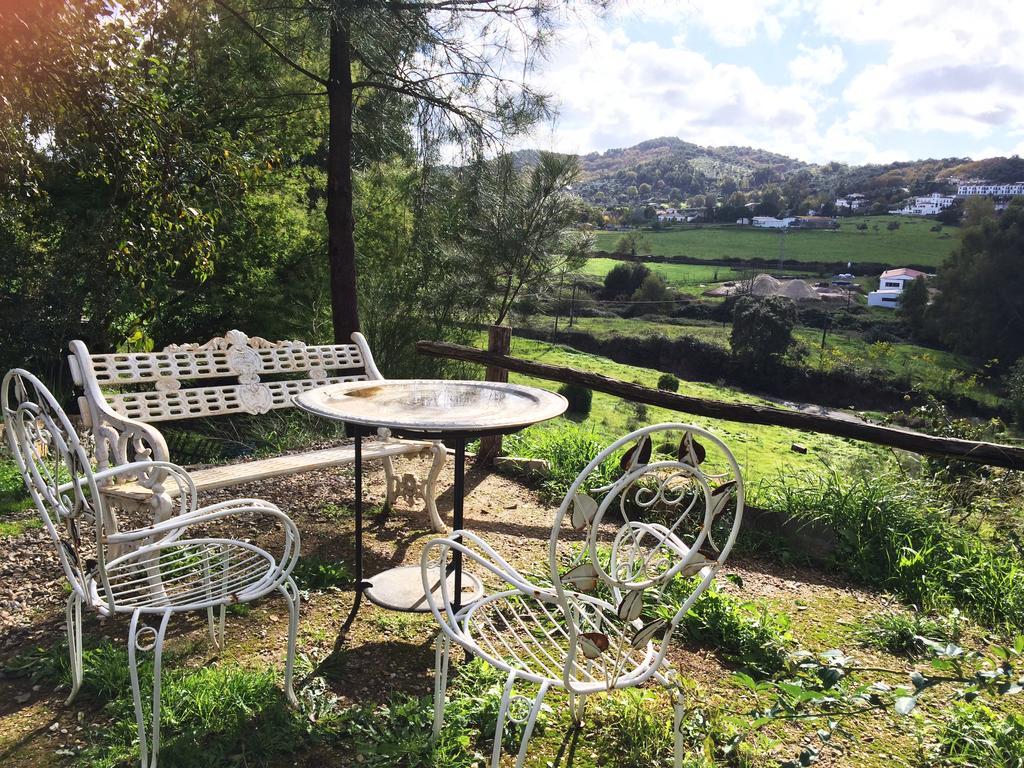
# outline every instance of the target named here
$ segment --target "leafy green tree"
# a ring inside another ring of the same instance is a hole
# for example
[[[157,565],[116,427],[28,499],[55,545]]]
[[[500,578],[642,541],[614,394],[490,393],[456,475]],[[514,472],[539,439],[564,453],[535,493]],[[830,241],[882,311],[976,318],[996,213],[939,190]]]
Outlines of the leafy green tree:
[[[549,37],[554,9],[552,0],[508,5],[500,0],[443,0],[283,4],[273,0],[214,0],[217,8],[239,22],[293,71],[306,79],[308,92],[326,96],[328,123],[326,147],[326,211],[331,304],[335,338],[342,343],[359,328],[353,178],[358,112],[376,111],[379,122],[387,118],[414,123],[428,148],[439,142],[481,147],[518,133],[548,113],[546,97],[525,84],[502,74],[515,69],[496,66],[495,60],[518,57],[531,62]]]
[[[931,313],[944,340],[959,352],[983,359],[1015,360],[1024,355],[1024,273],[1020,268],[1021,255],[1024,251],[1024,201],[1015,199],[997,219],[994,214],[972,220],[969,206],[967,219],[976,221],[964,227],[961,244],[939,269],[936,282],[938,291]]]
[[[249,224],[247,197],[264,185],[272,189],[283,171],[276,132],[287,119],[273,116],[282,104],[267,109],[239,81],[215,76],[224,49],[233,46],[231,27],[208,29],[174,7],[132,5],[132,13],[112,17],[107,3],[31,0],[0,16],[0,132],[6,148],[0,157],[0,241],[11,243],[0,255],[0,321],[5,361],[28,364],[45,373],[58,365],[67,339],[76,335],[105,348],[129,339],[145,340],[156,320],[179,312],[197,314],[207,305],[195,290],[217,273],[219,259]],[[260,122],[264,134],[250,130],[249,120]],[[19,321],[25,317],[35,318],[30,332]]]
[[[920,333],[924,327],[929,298],[929,294],[926,277],[918,276],[906,286],[901,295],[898,313],[915,333]]]
[[[650,269],[642,263],[619,263],[606,274],[604,281],[604,293],[610,298],[624,298],[633,295],[651,273]]]
[[[470,182],[474,201],[462,247],[470,257],[469,270],[481,303],[493,305],[494,324],[501,324],[523,290],[538,290],[548,284],[554,275],[563,275],[580,269],[592,248],[592,237],[570,227],[576,220],[576,206],[568,191],[580,175],[579,161],[575,156],[541,152],[536,165],[527,172],[519,172],[512,155],[503,155],[488,163],[480,164]]]
[[[628,255],[635,259],[638,254],[649,254],[651,251],[651,246],[646,237],[636,232],[628,232],[620,238],[616,244],[614,252],[621,255]]]
[[[787,351],[793,342],[792,333],[797,321],[797,310],[795,302],[787,298],[774,296],[758,297],[748,295],[739,297],[734,305],[733,322],[730,340],[733,353],[736,358],[755,369],[762,369],[772,364]]]
[[[672,294],[664,278],[656,272],[649,272],[631,296],[632,301],[641,303],[640,311],[646,314],[653,314],[670,311],[672,304]]]
[[[1013,410],[1016,421],[1020,425],[1024,425],[1024,357],[1017,360],[1011,368],[1006,380],[1007,398]]]

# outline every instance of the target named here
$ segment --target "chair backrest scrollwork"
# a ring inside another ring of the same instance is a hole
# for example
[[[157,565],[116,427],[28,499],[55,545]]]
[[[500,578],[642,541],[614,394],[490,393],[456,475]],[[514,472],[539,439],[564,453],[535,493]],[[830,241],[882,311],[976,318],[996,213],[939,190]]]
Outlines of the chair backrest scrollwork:
[[[33,374],[20,368],[7,373],[0,389],[7,440],[15,461],[54,545],[64,572],[73,589],[84,597],[87,575],[95,569],[101,569],[104,552],[101,543],[108,513],[100,495],[88,457],[77,432],[66,414],[49,391]]]
[[[561,609],[571,617],[569,639],[571,646],[565,675],[568,688],[577,678],[578,651],[589,664],[599,663],[612,670],[627,667],[623,659],[605,659],[606,654],[654,653],[653,664],[644,666],[653,674],[665,654],[666,647],[680,621],[710,583],[735,544],[743,514],[744,492],[740,468],[726,444],[705,429],[683,423],[668,423],[638,429],[604,449],[577,477],[559,508],[549,543],[550,574]],[[597,479],[606,477],[604,464],[620,454],[621,475],[610,484]],[[566,545],[564,534],[567,528],[584,533],[584,542]],[[613,651],[608,637],[613,634],[626,639]],[[598,599],[616,607],[613,615],[598,606]]]

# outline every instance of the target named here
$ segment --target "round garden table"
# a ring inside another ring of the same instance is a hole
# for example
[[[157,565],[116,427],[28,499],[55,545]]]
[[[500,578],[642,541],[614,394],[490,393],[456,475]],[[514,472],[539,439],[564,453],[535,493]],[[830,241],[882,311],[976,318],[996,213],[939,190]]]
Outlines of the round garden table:
[[[419,566],[404,566],[390,569],[368,579],[363,579],[362,548],[362,438],[379,430],[387,429],[392,436],[406,439],[445,440],[453,442],[454,451],[453,529],[463,529],[465,482],[465,454],[467,442],[481,437],[509,434],[562,414],[567,408],[566,398],[542,389],[514,384],[478,381],[424,380],[380,380],[338,383],[311,389],[293,397],[297,406],[310,413],[344,423],[355,444],[355,520],[356,600],[344,627],[349,625],[357,612],[364,592],[374,603],[393,610],[428,611]],[[478,578],[466,573],[469,589],[463,599],[462,555],[456,552],[447,570],[456,605],[482,597],[483,589]]]

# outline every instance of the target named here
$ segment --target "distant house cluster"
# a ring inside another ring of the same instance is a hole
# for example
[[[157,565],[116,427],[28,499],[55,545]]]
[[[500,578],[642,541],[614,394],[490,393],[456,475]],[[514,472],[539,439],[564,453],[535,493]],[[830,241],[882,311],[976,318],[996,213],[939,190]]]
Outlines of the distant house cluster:
[[[987,183],[973,184],[962,184],[957,187],[957,196],[963,197],[978,196],[1008,197],[1024,195],[1024,181],[1011,184],[991,184]]]
[[[932,193],[931,195],[913,198],[905,204],[902,208],[888,211],[892,214],[899,215],[930,216],[936,215],[956,202],[956,197],[951,195],[943,195],[939,193]]]
[[[756,216],[749,220],[751,225],[759,228],[782,229],[839,229],[838,221],[832,217],[818,216],[802,216],[779,218],[764,216]],[[742,218],[738,223],[745,222]]]
[[[702,216],[702,212],[693,210],[670,208],[666,208],[657,211],[657,218],[659,222],[691,222],[699,220]]]
[[[896,309],[899,305],[901,296],[908,283],[919,277],[927,277],[926,273],[908,268],[898,268],[884,271],[880,276],[879,289],[868,294],[868,306],[876,306]]]
[[[837,210],[842,209],[850,211],[857,211],[868,207],[869,203],[865,195],[858,193],[854,193],[835,200],[835,206]]]

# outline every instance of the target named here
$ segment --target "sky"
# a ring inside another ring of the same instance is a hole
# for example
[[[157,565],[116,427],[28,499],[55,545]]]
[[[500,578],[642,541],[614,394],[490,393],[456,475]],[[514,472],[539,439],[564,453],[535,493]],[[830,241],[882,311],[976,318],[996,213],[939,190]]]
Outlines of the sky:
[[[735,145],[759,147],[811,162],[881,163],[932,157],[983,157],[1024,153],[1024,5],[1016,0],[622,0],[601,16],[585,10],[566,18],[547,56],[529,76],[532,84],[554,95],[558,122],[536,130],[523,145],[579,154],[632,145],[650,138],[674,136],[706,146]]]

